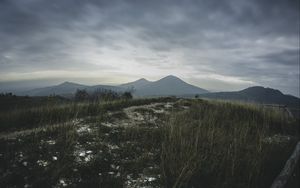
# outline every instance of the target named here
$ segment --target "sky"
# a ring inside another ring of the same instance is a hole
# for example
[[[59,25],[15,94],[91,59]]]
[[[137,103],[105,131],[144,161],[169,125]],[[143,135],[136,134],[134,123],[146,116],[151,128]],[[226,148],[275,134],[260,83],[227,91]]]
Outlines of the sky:
[[[299,0],[168,0],[50,0],[0,0],[0,84],[23,85],[33,83],[53,84],[64,81],[71,81],[88,84],[118,84],[133,81],[140,78],[145,78],[149,80],[156,80],[168,75],[174,75],[194,85],[213,91],[226,91],[243,89],[250,86],[259,85],[279,89],[284,93],[299,96]]]

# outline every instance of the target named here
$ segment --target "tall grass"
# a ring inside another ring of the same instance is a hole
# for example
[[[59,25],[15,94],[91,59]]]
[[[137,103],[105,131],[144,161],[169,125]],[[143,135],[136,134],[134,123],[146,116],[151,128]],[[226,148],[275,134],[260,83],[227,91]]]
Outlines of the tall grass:
[[[284,159],[292,148],[292,144],[280,148],[281,155],[277,161],[276,156],[269,156],[274,150],[278,151],[279,147],[271,147],[270,143],[266,142],[266,138],[278,133],[283,134],[290,131],[295,127],[294,122],[289,120],[285,115],[276,110],[262,108],[254,105],[248,105],[236,104],[225,102],[219,102],[195,101],[188,111],[176,113],[171,116],[164,128],[164,136],[162,145],[161,164],[163,178],[166,187],[262,187],[269,186],[270,181],[281,167],[277,162],[274,172],[270,172],[269,167],[265,165],[268,161],[276,161],[284,162]]]
[[[294,142],[292,137],[285,142],[276,140],[276,135],[293,135],[296,122],[277,110],[262,108],[258,106],[232,103],[197,100],[180,100],[174,103],[173,110],[168,118],[167,114],[158,116],[161,122],[166,122],[154,127],[146,123],[138,126],[120,127],[108,127],[101,124],[114,118],[121,120],[128,118],[121,109],[128,106],[148,104],[155,102],[166,102],[176,100],[171,98],[162,98],[158,99],[144,99],[121,101],[112,101],[97,103],[73,103],[18,110],[0,114],[0,120],[1,130],[11,131],[15,129],[24,129],[32,127],[39,127],[33,130],[29,129],[30,134],[21,134],[13,139],[0,139],[0,171],[5,172],[0,181],[0,187],[14,186],[21,187],[27,184],[37,187],[61,186],[58,182],[62,179],[69,183],[69,187],[123,187],[128,174],[135,178],[142,174],[154,175],[157,179],[150,183],[155,187],[231,187],[269,187],[272,181],[282,168],[292,149]],[[56,126],[43,126],[51,123],[68,121],[74,117],[95,116],[85,123],[94,131],[83,133],[79,133],[73,123],[63,123]],[[78,162],[78,153],[81,149],[92,151],[92,159],[88,162]],[[134,111],[146,114],[154,112],[143,108]],[[48,161],[48,165],[44,167],[38,164],[39,160]],[[119,178],[108,174],[112,171],[121,173]],[[118,171],[111,168],[111,164],[121,167]],[[118,111],[112,115],[108,115],[110,111]],[[118,146],[118,149],[111,149],[111,146]],[[55,141],[55,144],[49,144],[48,141]],[[26,168],[22,162],[28,162]],[[58,160],[53,160],[54,155]],[[23,157],[19,158],[21,152]]]

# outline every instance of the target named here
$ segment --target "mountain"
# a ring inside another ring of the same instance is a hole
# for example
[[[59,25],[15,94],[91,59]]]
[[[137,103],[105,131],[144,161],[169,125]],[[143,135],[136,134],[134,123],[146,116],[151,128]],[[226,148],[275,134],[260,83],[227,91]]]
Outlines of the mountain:
[[[142,97],[147,96],[167,96],[171,95],[175,96],[192,95],[198,94],[207,93],[208,91],[198,87],[192,85],[185,82],[177,77],[170,75],[159,80],[152,82],[147,80],[143,78],[130,83],[122,84],[118,86],[102,85],[98,85],[90,86],[69,82],[65,82],[61,84],[53,86],[41,88],[34,89],[21,93],[21,95],[38,96],[47,96],[53,94],[58,95],[69,96],[75,93],[77,89],[85,89],[89,92],[92,92],[98,89],[112,90],[118,92],[128,91],[132,91],[134,95]]]
[[[88,92],[92,92],[98,89],[106,90],[121,91],[122,89],[118,87],[114,86],[105,85],[101,85],[89,86],[75,83],[71,82],[65,82],[63,83],[58,85],[41,88],[38,88],[23,92],[19,95],[39,96],[46,96],[54,94],[56,95],[69,96],[74,94],[77,90],[78,89],[84,89],[88,91]]]
[[[125,84],[120,85],[120,87],[122,87],[133,88],[134,92],[134,95],[139,96],[169,96],[167,95],[180,96],[190,94],[190,95],[206,93],[208,92],[207,90],[194,86],[185,82],[177,77],[170,75],[168,76],[163,78],[159,80],[152,82],[148,81],[145,79],[140,79],[136,81]]]
[[[133,82],[130,82],[125,84],[121,84],[120,87],[128,89],[133,89],[131,88],[138,89],[150,83],[151,83],[151,82],[143,78],[140,79]]]
[[[46,96],[54,94],[57,95],[62,95],[75,93],[77,89],[84,89],[88,87],[88,86],[71,82],[65,82],[63,83],[58,85],[41,88],[38,88],[27,91],[21,93],[22,95],[37,96]]]
[[[213,93],[201,94],[200,97],[216,99],[231,100],[236,100],[240,101],[253,102],[263,104],[275,104],[286,105],[290,107],[300,108],[299,107],[300,103],[300,99],[296,97],[290,95],[286,95],[284,94],[280,91],[275,89],[262,87],[260,86],[253,86],[255,87],[250,87],[240,91],[228,92],[219,92]]]

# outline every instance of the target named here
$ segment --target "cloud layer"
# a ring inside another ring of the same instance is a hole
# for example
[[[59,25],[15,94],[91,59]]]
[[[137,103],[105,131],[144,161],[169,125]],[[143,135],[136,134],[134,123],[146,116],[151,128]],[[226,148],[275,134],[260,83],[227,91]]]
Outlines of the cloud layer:
[[[188,0],[184,1],[168,0],[141,1],[135,0],[104,1],[88,0],[25,0],[0,0],[0,82],[29,79],[83,79],[95,83],[119,83],[133,80],[142,77],[150,79],[156,79],[169,74],[177,75],[191,83],[210,90],[230,90],[239,89],[252,85],[262,85],[280,89],[284,92],[299,96],[299,0],[231,0],[227,1],[211,0]]]

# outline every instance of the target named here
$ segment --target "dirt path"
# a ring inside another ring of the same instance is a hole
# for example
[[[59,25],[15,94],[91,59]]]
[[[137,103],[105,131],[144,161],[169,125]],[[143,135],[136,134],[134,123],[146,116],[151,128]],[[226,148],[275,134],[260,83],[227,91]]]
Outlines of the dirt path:
[[[160,121],[159,116],[166,114],[169,114],[170,110],[172,110],[174,103],[172,102],[169,102],[165,103],[153,103],[148,105],[134,106],[129,107],[125,108],[121,111],[124,115],[125,116],[114,118],[115,114],[119,113],[121,112],[119,111],[111,112],[108,114],[112,117],[107,121],[102,123],[102,125],[109,127],[129,127],[140,126],[144,124],[151,124],[155,126]]]

